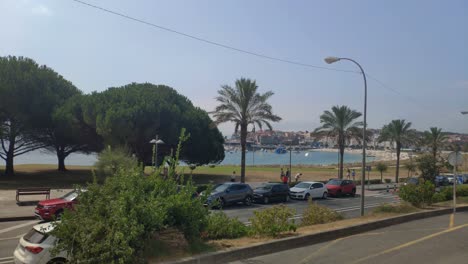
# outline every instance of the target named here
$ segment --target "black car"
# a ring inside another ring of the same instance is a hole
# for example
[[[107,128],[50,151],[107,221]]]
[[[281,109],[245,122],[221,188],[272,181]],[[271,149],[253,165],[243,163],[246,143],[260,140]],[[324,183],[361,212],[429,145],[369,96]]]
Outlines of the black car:
[[[447,178],[447,177],[439,175],[435,177],[435,183],[437,187],[442,186],[446,186],[450,184],[448,179]]]
[[[289,188],[287,184],[279,183],[268,183],[264,185],[255,189],[254,190],[254,200],[257,202],[262,202],[266,204],[270,202],[277,201],[287,202],[289,199]]]

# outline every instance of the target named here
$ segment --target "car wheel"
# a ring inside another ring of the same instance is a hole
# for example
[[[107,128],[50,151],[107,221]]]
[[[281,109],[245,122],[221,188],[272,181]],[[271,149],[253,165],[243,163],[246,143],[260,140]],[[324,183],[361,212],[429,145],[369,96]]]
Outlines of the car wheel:
[[[252,198],[249,196],[247,196],[244,200],[244,204],[248,206],[250,206],[252,203]]]
[[[310,198],[310,194],[308,193],[306,194],[304,199],[307,200],[311,199]]]
[[[270,203],[269,202],[269,198],[265,196],[263,199],[263,203],[266,204]]]
[[[218,201],[218,208],[220,208],[220,209],[224,207],[226,204],[225,200],[223,198],[219,198]]]
[[[63,264],[67,263],[66,259],[62,258],[55,258],[57,259],[53,259],[46,263],[49,264]]]
[[[353,189],[351,193],[351,196],[354,197],[355,197],[356,193],[356,189]]]
[[[64,210],[61,210],[55,213],[55,220],[59,221],[60,220],[62,219],[63,211]]]
[[[342,195],[341,189],[340,191],[339,189],[336,193],[336,197],[341,197]]]
[[[322,196],[322,199],[327,199],[327,192],[324,192]]]

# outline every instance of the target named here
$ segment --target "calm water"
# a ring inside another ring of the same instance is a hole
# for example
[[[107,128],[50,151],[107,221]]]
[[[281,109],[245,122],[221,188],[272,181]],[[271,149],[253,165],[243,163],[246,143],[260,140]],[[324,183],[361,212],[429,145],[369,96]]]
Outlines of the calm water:
[[[304,151],[303,151],[298,153],[293,152],[291,156],[291,164],[316,165],[320,165],[335,164],[339,161],[337,152]],[[289,153],[283,154],[277,154],[270,152],[255,151],[255,152],[246,152],[246,165],[284,165],[289,164]],[[39,151],[36,151],[15,157],[14,164],[57,164],[57,159],[55,155]],[[96,161],[96,155],[71,154],[65,161],[66,165],[93,165]],[[234,153],[227,152],[221,165],[236,165],[240,164],[240,152],[232,152]],[[346,163],[360,162],[362,156],[359,154],[345,154],[344,159]],[[374,159],[369,157],[366,160],[371,161]]]

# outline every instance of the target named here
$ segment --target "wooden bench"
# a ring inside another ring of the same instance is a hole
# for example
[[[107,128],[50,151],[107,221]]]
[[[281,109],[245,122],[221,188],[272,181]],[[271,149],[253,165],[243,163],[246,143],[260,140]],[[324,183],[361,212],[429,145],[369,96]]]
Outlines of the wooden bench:
[[[18,188],[16,192],[16,201],[19,202],[19,196],[22,195],[41,195],[45,194],[46,195],[46,199],[50,199],[50,188],[39,187],[36,187],[32,188]]]

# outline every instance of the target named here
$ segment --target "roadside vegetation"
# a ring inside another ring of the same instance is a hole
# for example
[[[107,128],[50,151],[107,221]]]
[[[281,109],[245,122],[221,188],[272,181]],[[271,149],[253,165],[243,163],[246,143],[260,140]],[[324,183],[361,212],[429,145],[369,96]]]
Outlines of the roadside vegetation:
[[[410,213],[417,212],[419,209],[409,203],[403,202],[404,203],[394,204],[390,204],[386,203],[381,205],[377,207],[372,210],[372,214],[382,214],[380,213],[387,214],[405,214]]]

